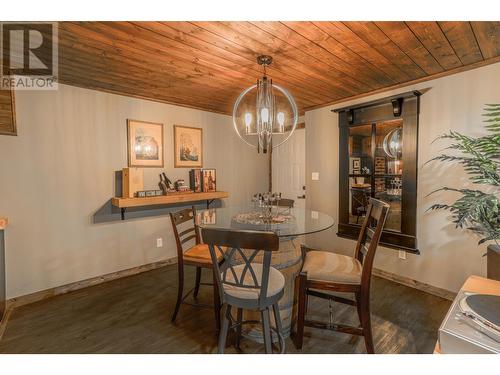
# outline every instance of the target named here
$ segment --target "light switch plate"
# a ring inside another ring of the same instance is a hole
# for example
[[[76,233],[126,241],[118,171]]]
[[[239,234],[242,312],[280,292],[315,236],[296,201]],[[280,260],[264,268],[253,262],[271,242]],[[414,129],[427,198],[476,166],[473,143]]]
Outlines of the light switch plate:
[[[315,181],[319,181],[319,172],[312,172],[312,180]]]
[[[399,249],[398,255],[399,259],[406,260],[406,251],[400,250]]]

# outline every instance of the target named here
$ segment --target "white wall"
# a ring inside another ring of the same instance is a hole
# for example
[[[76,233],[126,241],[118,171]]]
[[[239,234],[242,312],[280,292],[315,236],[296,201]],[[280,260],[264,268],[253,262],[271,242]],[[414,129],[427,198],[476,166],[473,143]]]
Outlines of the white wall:
[[[397,251],[380,247],[374,265],[383,270],[456,292],[470,274],[482,275],[486,273],[485,245],[477,247],[478,238],[468,232],[455,228],[446,212],[426,212],[427,208],[436,202],[453,202],[452,194],[441,193],[426,197],[430,192],[445,185],[452,187],[471,186],[461,167],[453,164],[447,165],[438,162],[424,165],[426,161],[437,155],[447,144],[443,141],[430,144],[439,135],[452,130],[475,136],[486,134],[481,122],[482,109],[485,103],[500,103],[500,63],[360,99],[306,112],[306,147],[307,207],[329,213],[338,221],[338,116],[331,109],[369,101],[412,90],[430,88],[421,98],[418,157],[418,195],[417,230],[418,244],[421,255],[408,255],[407,260],[399,260]],[[309,245],[351,254],[354,250],[354,242],[336,236],[335,228],[330,231],[307,238]],[[311,181],[311,172],[320,172],[320,181]]]
[[[204,128],[204,166],[217,168],[218,190],[228,191],[231,197],[223,204],[243,204],[249,201],[252,193],[266,190],[268,173],[267,160],[238,139],[233,130],[230,117],[207,112],[67,86],[61,84],[58,91],[49,92],[33,91],[17,91],[16,104],[18,137],[0,136],[0,214],[9,218],[10,224],[6,232],[7,297],[10,298],[104,274],[174,257],[176,254],[168,215],[150,216],[123,221],[114,213],[112,221],[94,224],[94,215],[111,210],[109,202],[115,191],[114,172],[127,166],[127,141],[126,118],[164,123],[165,159],[166,174],[172,179],[188,177],[188,169],[173,169],[173,124],[200,127]],[[159,169],[145,169],[145,188],[157,188]],[[164,237],[164,248],[156,248],[156,237]]]

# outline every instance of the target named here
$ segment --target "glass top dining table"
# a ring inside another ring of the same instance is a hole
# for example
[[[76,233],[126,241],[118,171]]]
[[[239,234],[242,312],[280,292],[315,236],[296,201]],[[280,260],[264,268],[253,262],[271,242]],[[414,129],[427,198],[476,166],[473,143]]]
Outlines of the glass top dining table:
[[[254,206],[250,206],[243,207],[231,206],[202,210],[197,212],[196,222],[199,227],[214,228],[233,230],[244,230],[271,231],[276,233],[280,238],[293,237],[314,233],[326,230],[333,226],[334,222],[332,217],[322,212],[301,208],[292,208],[278,207],[274,206],[272,209],[272,219],[269,214],[269,208]]]
[[[288,337],[291,331],[295,278],[298,274],[302,266],[301,248],[300,244],[304,242],[304,235],[320,232],[331,228],[335,222],[332,217],[322,212],[301,208],[272,207],[272,217],[268,208],[250,205],[245,207],[230,206],[197,211],[195,220],[198,227],[205,228],[214,228],[232,230],[242,230],[271,231],[276,233],[280,239],[279,251],[273,252],[271,262],[272,266],[280,271],[285,278],[284,294],[279,303],[284,337]],[[251,325],[243,330],[243,335],[257,341],[262,342],[262,333],[259,325]],[[245,311],[244,316],[245,320],[253,320],[258,319],[255,312]]]

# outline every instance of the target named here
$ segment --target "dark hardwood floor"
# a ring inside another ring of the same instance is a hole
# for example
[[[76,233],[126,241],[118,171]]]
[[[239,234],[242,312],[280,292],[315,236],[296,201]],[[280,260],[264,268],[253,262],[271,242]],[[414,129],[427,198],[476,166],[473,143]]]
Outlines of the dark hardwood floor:
[[[167,267],[80,290],[18,308],[13,311],[0,345],[0,353],[216,353],[216,340],[213,314],[211,310],[182,305],[176,325],[169,322],[176,295],[176,265]],[[432,353],[437,337],[437,330],[451,302],[429,294],[379,278],[375,277],[372,284],[372,320],[375,349],[376,353]],[[302,353],[365,353],[363,338],[306,327]],[[358,321],[354,307],[334,303],[335,320],[352,324]],[[328,303],[311,297],[308,314],[316,319],[328,319]],[[241,348],[246,353],[263,353],[263,345],[243,338]],[[211,287],[201,287],[199,300],[208,304],[212,301]],[[286,340],[287,353],[297,353],[290,339]],[[194,273],[190,270],[185,278],[188,285],[194,283]],[[237,353],[233,347],[227,347],[227,353]]]

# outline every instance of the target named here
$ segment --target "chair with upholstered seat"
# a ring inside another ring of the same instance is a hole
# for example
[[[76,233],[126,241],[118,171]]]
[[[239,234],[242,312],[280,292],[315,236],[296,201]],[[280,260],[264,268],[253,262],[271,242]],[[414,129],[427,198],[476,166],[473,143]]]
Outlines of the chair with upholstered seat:
[[[236,347],[239,348],[242,324],[251,322],[242,320],[243,309],[260,310],[262,322],[262,331],[266,353],[272,353],[272,336],[271,329],[275,331],[278,337],[281,353],[284,353],[284,343],[278,302],[284,293],[285,279],[281,272],[271,266],[271,260],[272,252],[279,250],[279,237],[273,232],[238,231],[210,228],[202,228],[203,241],[209,245],[210,252],[223,305],[223,315],[222,326],[219,337],[218,353],[224,353],[228,329],[234,329],[236,334]],[[272,308],[276,327],[272,328],[270,324],[270,314]],[[237,311],[237,318],[233,319],[230,311],[234,307]],[[256,256],[263,253],[262,263],[256,261]],[[223,257],[223,263],[219,262],[218,257],[219,252]]]
[[[207,244],[201,243],[199,232],[195,224],[196,212],[194,206],[192,208],[183,210],[170,214],[174,235],[176,240],[178,260],[178,292],[176,304],[171,320],[175,322],[182,302],[187,304],[186,299],[192,292],[195,299],[198,295],[200,285],[213,285],[214,303],[214,309],[217,332],[220,327],[220,303],[216,280],[213,276],[213,284],[209,284],[201,283],[201,278],[202,268],[210,269],[213,275],[213,268],[209,249]],[[196,273],[195,286],[184,295],[184,266],[192,266],[196,267]],[[222,254],[218,253],[217,256],[218,261],[222,261]],[[193,243],[195,244],[185,249],[187,243]],[[209,306],[198,304],[191,304],[204,307]]]
[[[351,334],[364,336],[367,353],[374,353],[369,305],[371,276],[374,257],[382,232],[389,208],[388,204],[379,200],[371,199],[366,216],[360,231],[354,257],[347,256],[325,251],[318,251],[302,246],[304,262],[302,269],[296,280],[296,290],[298,294],[298,307],[296,329],[294,336],[294,341],[297,348],[301,349],[303,344],[304,326],[333,330]],[[356,306],[360,323],[360,327],[354,327],[338,324],[306,320],[307,304],[308,296],[313,296],[351,305]],[[355,296],[352,300],[337,294],[350,293]]]

